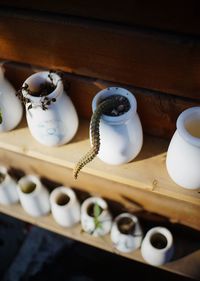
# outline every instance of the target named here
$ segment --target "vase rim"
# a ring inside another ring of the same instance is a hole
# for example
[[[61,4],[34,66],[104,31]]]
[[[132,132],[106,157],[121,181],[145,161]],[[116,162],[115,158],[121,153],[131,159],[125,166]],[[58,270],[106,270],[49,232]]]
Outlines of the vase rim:
[[[125,122],[130,119],[131,116],[137,113],[137,102],[135,97],[131,92],[124,88],[118,87],[109,87],[107,88],[106,88],[97,93],[93,99],[92,104],[92,108],[93,112],[95,111],[98,104],[102,99],[108,97],[112,95],[119,95],[123,96],[127,98],[130,104],[130,106],[129,110],[121,115],[117,116],[109,116],[104,114],[103,113],[101,118],[107,123],[112,124],[120,124]]]
[[[25,196],[30,197],[35,196],[35,194],[39,193],[42,187],[42,184],[39,178],[40,177],[38,177],[34,175],[27,175],[23,176],[23,177],[19,179],[18,184],[18,189],[22,195],[23,194]],[[36,184],[36,185],[35,189],[31,192],[30,193],[26,193],[21,190],[21,186],[20,185],[24,183],[26,183],[27,182],[32,182]]]
[[[186,127],[186,122],[189,120],[199,120],[200,123],[200,106],[195,106],[197,107],[192,107],[185,110],[180,114],[176,122],[177,130],[181,137],[187,142],[194,146],[200,147],[200,137],[193,136],[188,130]]]
[[[30,85],[35,83],[35,85],[38,84],[42,84],[40,83],[46,81],[50,81],[50,80],[48,76],[50,73],[54,82],[56,87],[55,88],[51,93],[45,96],[34,96],[29,94],[24,90],[22,90],[23,96],[31,100],[34,104],[38,104],[46,97],[48,97],[50,99],[55,98],[63,92],[63,84],[61,78],[58,74],[53,72],[51,73],[48,71],[40,71],[29,76],[24,82],[22,86],[24,87],[26,83],[27,84],[30,86]]]
[[[72,205],[73,205],[76,200],[76,196],[74,190],[69,187],[64,186],[61,186],[57,187],[51,192],[50,197],[50,203],[53,204],[57,204],[55,205],[61,209],[68,208]],[[64,194],[68,196],[69,197],[69,201],[65,204],[63,205],[59,205],[56,201],[57,197],[62,194]]]

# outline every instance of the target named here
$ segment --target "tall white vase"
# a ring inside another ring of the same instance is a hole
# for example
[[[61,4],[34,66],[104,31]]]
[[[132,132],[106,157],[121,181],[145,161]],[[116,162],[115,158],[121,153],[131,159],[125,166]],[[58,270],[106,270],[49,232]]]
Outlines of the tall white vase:
[[[52,214],[56,222],[60,225],[64,227],[68,227],[72,226],[80,221],[80,205],[78,201],[75,193],[71,188],[63,186],[62,186],[55,188],[51,193],[50,197],[50,201]]]
[[[56,146],[64,144],[70,141],[74,136],[77,130],[78,126],[78,117],[74,106],[71,100],[64,91],[63,84],[61,80],[60,76],[55,73],[51,73],[51,75],[53,82],[56,87],[49,95],[41,97],[35,96],[28,94],[26,90],[22,90],[23,96],[31,101],[26,104],[26,115],[29,128],[32,135],[36,140],[42,144],[49,146]],[[45,71],[43,72],[39,72],[32,75],[24,82],[23,86],[28,85],[29,89],[35,92],[39,89],[41,84],[46,82],[50,82],[49,76],[49,72]],[[53,101],[48,105],[46,110],[42,110],[42,105],[47,99]],[[31,102],[32,108],[29,107]]]
[[[195,189],[200,188],[200,106],[190,108],[182,112],[179,116],[177,120],[177,129],[172,138],[168,149],[166,163],[167,169],[170,176],[177,184],[185,188],[190,189]]]
[[[99,102],[108,97],[114,95],[120,95],[127,98],[130,104],[130,109],[126,112],[121,115],[117,116],[113,116],[103,115],[100,121],[100,148],[98,156],[101,160],[109,164],[117,165],[129,162],[135,158],[141,150],[143,142],[143,133],[141,123],[139,117],[137,113],[137,103],[135,98],[133,94],[127,90],[123,88],[110,87],[105,89],[101,91],[95,96],[93,100],[92,105],[93,112],[95,111]]]
[[[2,117],[2,122],[0,125],[0,132],[2,132],[9,131],[13,129],[18,125],[22,118],[23,112],[23,108],[20,102],[16,96],[16,92],[12,85],[11,84],[4,76],[4,71],[2,65],[0,68],[0,110]]]
[[[36,217],[45,215],[50,212],[50,207],[49,194],[47,190],[42,184],[40,180],[37,176],[32,175],[28,175],[23,177],[18,181],[17,191],[19,196],[20,202],[24,210],[30,215],[34,217]],[[23,192],[22,187],[28,183],[32,183],[35,184],[35,189],[31,192],[27,193]]]

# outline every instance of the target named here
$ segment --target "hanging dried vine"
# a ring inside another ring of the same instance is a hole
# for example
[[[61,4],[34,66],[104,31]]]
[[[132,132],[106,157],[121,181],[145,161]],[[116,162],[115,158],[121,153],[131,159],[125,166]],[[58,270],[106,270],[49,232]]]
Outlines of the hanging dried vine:
[[[104,114],[114,116],[120,115],[127,111],[130,107],[130,105],[128,99],[122,96],[118,95],[113,95],[100,102],[92,116],[91,121],[91,130],[92,148],[79,160],[74,169],[74,173],[73,174],[76,180],[80,171],[83,167],[94,159],[98,153],[100,148],[100,135],[99,131],[100,119],[103,113]]]

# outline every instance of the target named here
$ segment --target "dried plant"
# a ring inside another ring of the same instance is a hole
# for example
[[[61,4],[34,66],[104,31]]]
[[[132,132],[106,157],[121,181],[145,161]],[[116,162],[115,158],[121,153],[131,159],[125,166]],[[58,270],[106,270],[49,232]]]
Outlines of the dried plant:
[[[28,95],[33,96],[40,97],[40,105],[43,110],[47,110],[48,108],[51,104],[52,103],[56,102],[56,98],[49,98],[48,95],[54,91],[59,81],[62,80],[62,73],[60,72],[53,71],[49,71],[48,77],[50,81],[46,81],[40,85],[39,90],[35,92],[30,90],[29,87],[30,86],[26,83],[17,91],[16,95],[24,105],[28,105],[27,110],[31,109],[34,105],[30,99],[23,95],[24,90],[27,94]],[[52,73],[56,73],[57,74],[61,77],[60,80],[57,81],[57,84],[54,84],[52,76]]]
[[[113,95],[103,100],[98,105],[95,111],[92,116],[91,121],[91,131],[92,147],[79,161],[76,165],[74,171],[74,177],[76,180],[80,171],[83,167],[94,159],[98,153],[100,148],[100,135],[99,131],[100,119],[103,113],[104,114],[105,114],[113,116],[117,116],[122,114],[127,111],[130,107],[130,105],[128,99],[122,96],[118,95]]]

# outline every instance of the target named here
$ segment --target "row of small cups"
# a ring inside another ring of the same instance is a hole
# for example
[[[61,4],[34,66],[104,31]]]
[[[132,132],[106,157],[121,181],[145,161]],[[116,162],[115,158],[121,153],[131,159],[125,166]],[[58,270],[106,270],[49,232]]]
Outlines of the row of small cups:
[[[0,175],[5,175],[4,180],[0,184],[0,204],[11,204],[16,202],[19,200],[24,210],[30,215],[36,217],[47,214],[51,211],[56,222],[63,227],[70,227],[77,223],[81,220],[82,229],[86,232],[94,236],[102,236],[109,233],[113,244],[116,249],[121,252],[131,252],[141,247],[141,253],[143,257],[149,264],[157,266],[166,263],[172,258],[173,252],[173,238],[171,233],[167,228],[161,227],[155,227],[149,230],[143,240],[143,232],[137,217],[129,213],[123,213],[119,215],[113,220],[108,208],[107,202],[102,198],[98,197],[92,197],[88,198],[80,205],[75,193],[72,188],[61,186],[56,188],[51,192],[50,197],[48,191],[42,184],[39,178],[33,175],[27,175],[23,177],[16,183],[7,172],[6,167],[0,167]],[[99,206],[98,213],[99,211],[98,218],[94,216],[94,210],[95,206]]]

